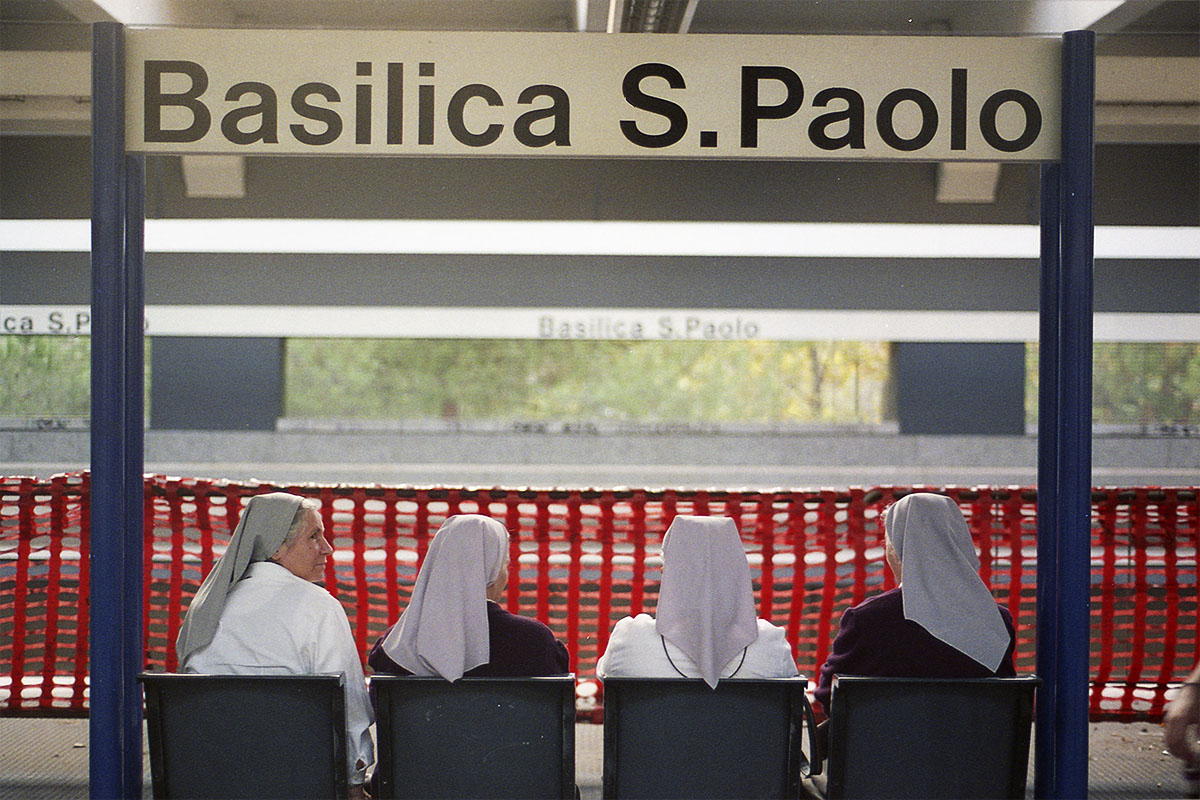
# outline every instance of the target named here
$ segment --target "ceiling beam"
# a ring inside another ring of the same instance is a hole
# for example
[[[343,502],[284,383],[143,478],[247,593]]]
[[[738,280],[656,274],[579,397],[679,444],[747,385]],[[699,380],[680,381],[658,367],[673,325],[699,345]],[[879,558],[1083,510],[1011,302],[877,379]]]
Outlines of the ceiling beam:
[[[235,199],[243,198],[246,194],[245,173],[245,158],[237,155],[182,155],[181,164],[186,196],[190,198],[212,198]]]
[[[937,203],[991,203],[995,201],[1001,165],[997,162],[944,162],[938,164],[936,198]]]

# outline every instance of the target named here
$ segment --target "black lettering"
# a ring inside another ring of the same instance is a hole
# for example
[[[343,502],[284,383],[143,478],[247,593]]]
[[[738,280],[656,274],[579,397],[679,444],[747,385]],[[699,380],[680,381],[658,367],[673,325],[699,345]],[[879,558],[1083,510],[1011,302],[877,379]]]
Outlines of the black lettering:
[[[60,332],[63,328],[62,315],[62,311],[54,311],[49,313],[48,318],[48,327],[51,332]]]
[[[147,60],[144,66],[144,137],[147,142],[196,142],[208,132],[211,122],[210,110],[199,99],[208,88],[208,76],[204,69],[196,62],[169,60],[163,61]],[[192,123],[187,128],[165,130],[162,126],[162,108],[168,106],[187,108],[192,114]],[[167,73],[185,74],[191,81],[191,87],[182,92],[174,93],[162,91],[162,76]]]
[[[259,102],[254,105],[236,108],[226,113],[221,122],[221,131],[225,138],[233,144],[246,145],[259,141],[270,143],[277,143],[277,99],[273,88],[262,82],[242,82],[230,87],[225,96],[226,101],[238,101],[246,95],[252,93],[258,96]],[[241,121],[256,116],[262,117],[257,129],[249,131],[242,131],[239,125]]]
[[[427,84],[418,86],[418,144],[431,146],[434,142],[434,116],[435,86]],[[435,73],[435,64],[431,62],[421,62],[418,66],[418,73],[420,77],[433,77]]]
[[[967,81],[968,75],[966,69],[952,69],[951,74],[951,121],[950,132],[951,150],[965,150],[967,134]]]
[[[1003,152],[1016,152],[1027,148],[1037,140],[1042,124],[1042,116],[1037,102],[1027,93],[1014,89],[1000,90],[986,99],[980,111],[980,128],[985,141],[992,147]],[[1007,102],[1016,102],[1025,112],[1025,126],[1021,135],[1011,140],[1002,137],[997,128],[997,117],[1000,107]]]
[[[934,138],[938,125],[938,113],[932,98],[916,89],[905,88],[895,90],[883,98],[877,112],[877,126],[880,136],[886,144],[894,149],[907,152],[917,150],[925,146]],[[920,130],[912,138],[904,139],[896,133],[894,125],[894,113],[897,106],[904,101],[915,102],[921,111],[922,121]]]
[[[827,107],[832,100],[843,100],[846,105],[844,110],[822,114],[813,119],[809,127],[809,138],[815,146],[824,150],[834,150],[846,147],[853,149],[865,149],[865,105],[862,95],[852,89],[844,87],[833,87],[818,91],[813,100],[813,107]],[[846,130],[844,135],[835,137],[828,134],[828,130],[831,126],[846,122]]]
[[[301,117],[326,124],[326,130],[321,133],[311,133],[301,124],[293,124],[289,127],[294,137],[301,143],[316,146],[328,144],[336,140],[342,132],[342,119],[334,109],[311,105],[308,101],[308,96],[317,95],[329,102],[339,102],[341,97],[331,85],[315,82],[310,82],[297,87],[292,96],[292,108]]]
[[[514,134],[519,142],[528,147],[540,147],[551,144],[558,146],[570,146],[570,108],[568,95],[561,87],[547,84],[539,84],[528,87],[521,92],[518,98],[518,104],[532,104],[537,97],[548,97],[552,101],[549,107],[530,110],[520,115],[513,124]],[[550,131],[539,135],[533,131],[533,124],[546,119],[552,119],[553,123]]]
[[[387,125],[386,144],[402,144],[403,96],[403,63],[397,63],[389,62],[387,72],[387,103],[386,107]]]
[[[492,144],[499,138],[503,130],[503,125],[496,123],[489,125],[480,133],[474,133],[467,129],[464,119],[465,104],[471,99],[477,97],[484,100],[488,105],[494,107],[504,105],[501,96],[491,86],[476,83],[464,86],[455,92],[450,101],[447,111],[447,123],[454,138],[463,144],[473,147],[479,147]]]
[[[648,134],[641,131],[634,120],[620,120],[620,129],[628,141],[641,147],[660,148],[669,146],[681,141],[686,131],[688,122],[685,110],[676,103],[643,92],[640,85],[645,78],[654,77],[665,79],[672,90],[686,88],[682,74],[676,68],[660,63],[646,63],[634,67],[626,73],[622,83],[622,90],[625,100],[635,108],[665,117],[669,124],[667,130],[658,134]]]
[[[371,140],[371,113],[372,107],[371,88],[370,84],[358,84],[356,88],[355,119],[355,144],[369,144]],[[370,62],[357,62],[356,67],[356,75],[363,77],[369,77],[372,73],[372,67]]]
[[[803,101],[804,93],[802,81],[794,71],[785,67],[775,66],[744,66],[742,70],[741,91],[741,147],[756,147],[758,143],[758,121],[764,119],[782,119],[792,115],[799,109]],[[773,80],[781,82],[787,90],[784,100],[778,104],[770,106],[759,105],[759,83],[763,80]]]

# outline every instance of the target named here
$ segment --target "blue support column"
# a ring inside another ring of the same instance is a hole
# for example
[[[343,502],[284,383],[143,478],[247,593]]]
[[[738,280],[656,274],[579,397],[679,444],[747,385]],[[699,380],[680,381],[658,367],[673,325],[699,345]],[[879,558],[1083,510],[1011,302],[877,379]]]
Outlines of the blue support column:
[[[142,797],[142,705],[136,677],[142,666],[141,618],[143,351],[144,294],[142,289],[143,169],[140,157],[127,160],[124,151],[124,28],[118,23],[97,23],[93,28],[92,213],[91,454],[90,531],[90,793],[93,798]]]
[[[125,208],[124,168],[124,54],[122,25],[100,22],[93,27],[92,91],[92,170],[93,174],[92,227],[90,565],[90,792],[92,798],[125,797],[125,756],[132,743],[126,741],[124,713],[128,700],[124,676],[125,558],[124,452],[125,404],[124,326],[126,291],[124,280]]]
[[[123,755],[125,797],[141,798],[143,768],[141,743],[142,737],[143,703],[136,677],[145,664],[142,636],[143,593],[144,493],[143,489],[145,412],[144,407],[144,156],[125,157],[125,310],[124,349],[125,423],[123,501],[125,518],[124,541],[124,596],[123,633],[124,637],[122,675],[125,697],[122,719],[125,741],[138,743],[136,749],[128,744]]]
[[[1046,164],[1041,169],[1041,210],[1039,367],[1037,545],[1037,673],[1043,680],[1036,707],[1034,771],[1035,775],[1035,798],[1042,800],[1053,796],[1055,782],[1056,744],[1055,726],[1058,631],[1058,471],[1059,451],[1058,424],[1060,217],[1060,168],[1058,164]]]
[[[1091,31],[1073,31],[1064,35],[1062,96],[1063,102],[1062,192],[1059,353],[1058,606],[1058,636],[1056,688],[1056,798],[1087,797],[1090,604],[1092,378],[1093,168],[1095,37]]]

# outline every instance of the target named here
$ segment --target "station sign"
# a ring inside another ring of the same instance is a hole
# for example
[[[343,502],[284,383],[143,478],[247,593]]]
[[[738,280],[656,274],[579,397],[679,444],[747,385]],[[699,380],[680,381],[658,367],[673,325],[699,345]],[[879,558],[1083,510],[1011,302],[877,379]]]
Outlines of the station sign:
[[[939,311],[727,308],[458,307],[195,305],[151,305],[146,306],[144,331],[147,336],[230,337],[554,340],[697,342],[748,341],[893,341],[1030,342],[1038,340],[1038,311]],[[1200,313],[1100,312],[1094,318],[1094,340],[1100,342],[1200,342]],[[88,336],[91,332],[91,307],[84,305],[8,305],[0,305],[0,335]]]
[[[126,147],[131,152],[157,153],[685,158],[1056,161],[1060,147],[1061,40],[1049,38],[918,36],[827,36],[247,30],[129,28],[126,33]]]

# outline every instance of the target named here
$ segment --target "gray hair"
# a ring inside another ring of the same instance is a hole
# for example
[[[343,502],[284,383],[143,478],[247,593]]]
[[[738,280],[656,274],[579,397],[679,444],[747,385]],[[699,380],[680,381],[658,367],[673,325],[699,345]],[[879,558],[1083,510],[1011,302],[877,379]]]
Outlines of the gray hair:
[[[290,526],[281,547],[288,547],[295,541],[303,527],[309,513],[315,514],[319,514],[320,510],[320,503],[316,500],[312,498],[305,498],[301,502],[296,511]]]

